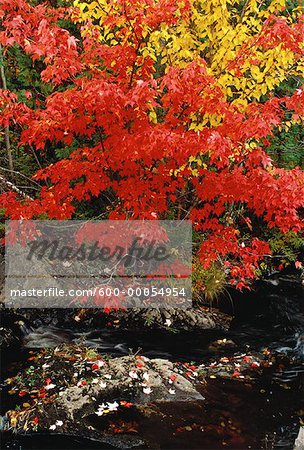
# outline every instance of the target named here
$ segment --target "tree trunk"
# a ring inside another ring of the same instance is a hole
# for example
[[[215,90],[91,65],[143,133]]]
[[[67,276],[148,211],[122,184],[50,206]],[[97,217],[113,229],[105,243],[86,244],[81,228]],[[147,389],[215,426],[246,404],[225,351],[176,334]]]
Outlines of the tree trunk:
[[[4,130],[5,134],[5,142],[6,150],[8,161],[8,165],[9,169],[11,172],[11,177],[13,177],[14,166],[13,161],[12,151],[11,149],[9,131],[9,126],[7,125]],[[3,89],[7,91],[7,85],[4,67],[4,63],[3,52],[1,44],[0,45],[0,71]]]

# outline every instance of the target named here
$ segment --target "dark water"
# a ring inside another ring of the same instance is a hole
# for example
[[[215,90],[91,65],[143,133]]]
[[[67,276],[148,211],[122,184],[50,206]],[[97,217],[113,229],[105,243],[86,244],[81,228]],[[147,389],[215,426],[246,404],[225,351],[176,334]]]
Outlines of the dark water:
[[[116,435],[114,441],[94,440],[75,436],[44,433],[19,436],[4,432],[1,448],[9,450],[44,449],[60,450],[77,449],[147,448],[158,449],[194,449],[198,450],[237,449],[291,450],[298,431],[300,411],[303,407],[303,372],[299,371],[299,377],[286,378],[285,387],[273,383],[272,375],[261,379],[254,385],[231,380],[211,379],[203,390],[204,401],[159,404],[149,417],[144,416],[134,409],[127,410],[116,417],[99,418],[95,415],[86,420],[102,433],[120,425],[121,421],[135,425],[136,430]],[[72,342],[97,347],[100,352],[116,356],[121,356],[137,352],[151,358],[159,357],[175,361],[206,363],[237,352],[259,351],[266,346],[270,348],[292,353],[296,347],[304,322],[303,315],[304,307],[303,288],[298,284],[293,284],[289,280],[276,286],[271,283],[262,285],[257,292],[235,299],[231,307],[230,299],[223,301],[222,308],[228,311],[233,306],[235,317],[230,332],[211,331],[195,332],[179,332],[142,330],[124,331],[105,328],[76,331],[67,327],[61,328],[45,325],[36,328],[24,337],[23,346],[18,352],[3,354],[4,364],[2,368],[3,378],[14,375],[28,364],[27,358],[29,350],[55,346],[62,342]],[[1,414],[14,406],[6,394],[1,409]],[[213,344],[216,340],[225,338],[233,342],[230,346],[218,347]],[[130,442],[123,440],[126,436],[130,438]],[[303,348],[299,347],[297,351],[302,352]],[[141,444],[141,437],[146,443]]]

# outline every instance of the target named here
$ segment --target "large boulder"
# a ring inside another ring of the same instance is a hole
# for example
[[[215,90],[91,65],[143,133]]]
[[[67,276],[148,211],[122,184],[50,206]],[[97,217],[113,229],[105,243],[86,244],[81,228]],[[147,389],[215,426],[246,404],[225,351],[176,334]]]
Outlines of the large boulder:
[[[11,394],[22,398],[24,409],[17,411],[13,410],[7,412],[8,426],[16,429],[20,432],[25,430],[36,429],[39,421],[39,429],[56,429],[56,423],[63,422],[56,430],[60,432],[69,432],[72,428],[75,432],[82,433],[87,429],[86,421],[93,417],[101,416],[131,407],[148,407],[151,403],[164,402],[180,402],[203,401],[204,397],[195,389],[199,381],[194,367],[188,369],[189,376],[179,369],[178,364],[164,359],[150,359],[143,356],[133,355],[116,358],[111,358],[99,355],[94,349],[88,349],[80,346],[64,345],[53,349],[43,350],[30,358],[30,367],[13,378],[7,380]]]

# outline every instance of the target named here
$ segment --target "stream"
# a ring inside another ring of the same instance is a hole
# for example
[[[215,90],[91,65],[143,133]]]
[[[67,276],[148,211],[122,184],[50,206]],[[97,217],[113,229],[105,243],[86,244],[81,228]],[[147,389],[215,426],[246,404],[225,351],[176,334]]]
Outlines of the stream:
[[[46,449],[60,450],[75,449],[147,448],[164,449],[235,449],[292,450],[299,428],[299,418],[303,411],[304,366],[299,364],[294,368],[278,374],[270,372],[254,384],[216,377],[210,379],[204,389],[205,401],[177,402],[164,402],[160,407],[160,414],[145,419],[132,409],[120,416],[119,420],[128,423],[136,423],[136,431],[130,432],[133,437],[143,438],[136,444],[125,439],[128,434],[119,433],[114,439],[107,442],[66,434],[44,432],[16,435],[9,432],[2,433],[2,448],[7,450]],[[304,354],[304,308],[303,285],[289,277],[284,280],[260,283],[255,292],[234,295],[233,301],[229,296],[220,302],[220,309],[235,316],[229,331],[213,330],[192,331],[156,330],[144,329],[140,330],[114,329],[107,327],[92,329],[55,326],[49,323],[33,326],[23,324],[22,346],[14,351],[2,352],[2,381],[31,365],[27,358],[40,348],[55,347],[62,343],[79,344],[89,347],[95,347],[101,353],[117,357],[137,353],[150,358],[160,358],[176,361],[210,364],[222,357],[228,357],[237,353],[246,355],[253,351],[261,351],[265,348],[288,355],[294,355],[303,360]],[[16,406],[2,384],[1,415]],[[114,426],[111,420],[98,422],[99,418],[94,415],[90,420],[93,426],[102,432]],[[152,446],[147,446],[143,442],[153,442]],[[281,383],[274,383],[276,376]]]

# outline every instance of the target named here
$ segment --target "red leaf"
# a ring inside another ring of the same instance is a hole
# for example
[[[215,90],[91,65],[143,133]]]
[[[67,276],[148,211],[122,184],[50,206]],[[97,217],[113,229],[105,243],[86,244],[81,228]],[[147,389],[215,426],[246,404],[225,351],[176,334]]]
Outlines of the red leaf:
[[[28,394],[28,392],[24,390],[19,391],[19,394],[17,394],[21,397],[22,397]]]

